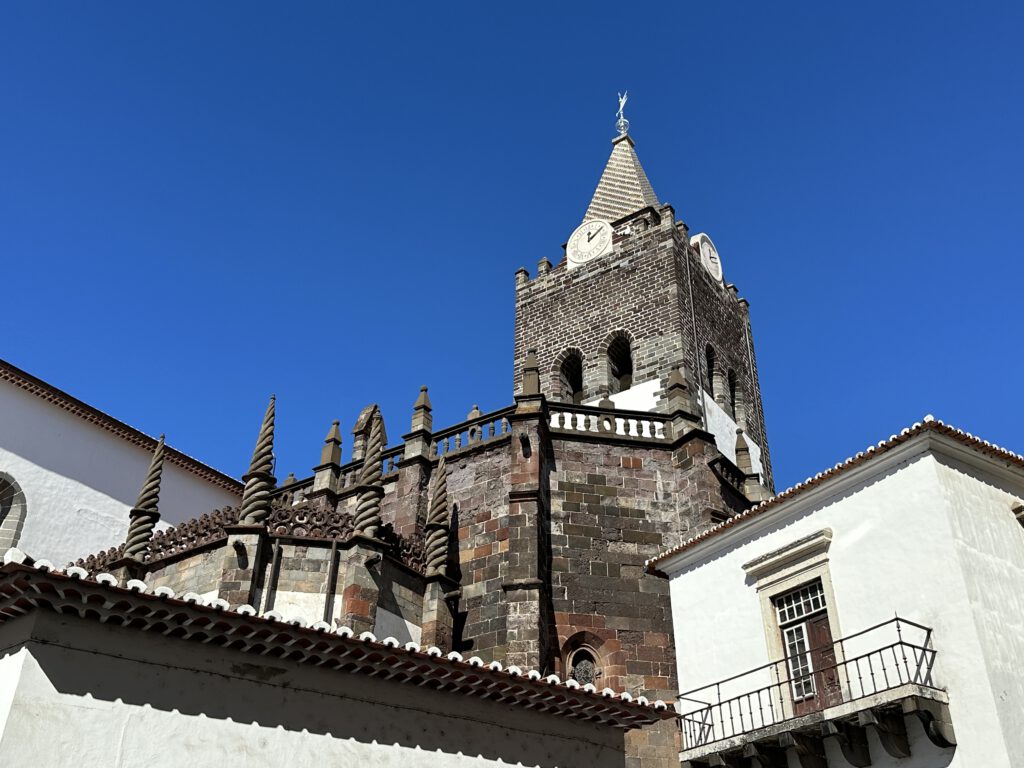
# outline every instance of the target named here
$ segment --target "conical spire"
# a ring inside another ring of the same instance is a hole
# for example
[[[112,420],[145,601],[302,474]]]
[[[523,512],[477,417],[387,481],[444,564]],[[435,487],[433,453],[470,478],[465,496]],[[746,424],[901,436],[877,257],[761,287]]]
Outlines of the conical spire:
[[[141,558],[152,535],[159,518],[158,505],[164,453],[164,435],[161,435],[156,446],[146,477],[135,505],[130,511],[130,520],[124,553],[125,557]]]
[[[380,512],[383,489],[381,483],[383,454],[385,438],[383,420],[378,407],[374,405],[370,421],[370,427],[359,482],[362,487],[358,497],[353,526],[357,532],[374,538],[381,523]]]
[[[427,576],[446,575],[450,530],[450,521],[447,486],[447,470],[444,456],[442,456],[430,480],[430,504],[426,521],[425,562]]]
[[[613,140],[613,149],[585,215],[584,221],[595,219],[614,221],[649,206],[658,207],[660,203],[641,165],[634,148],[634,142],[628,134],[621,134]]]
[[[262,524],[269,517],[271,510],[270,497],[276,483],[273,473],[274,462],[273,447],[276,396],[271,396],[260,430],[248,473],[243,478],[245,483],[239,515],[239,522],[243,524]]]
[[[335,465],[340,464],[342,440],[340,432],[340,421],[334,420],[324,441],[324,445],[322,449],[320,460],[320,465],[333,464]]]
[[[414,403],[411,430],[414,432],[421,430],[429,432],[432,428],[432,405],[428,394],[428,390],[427,386],[421,386],[419,395]]]

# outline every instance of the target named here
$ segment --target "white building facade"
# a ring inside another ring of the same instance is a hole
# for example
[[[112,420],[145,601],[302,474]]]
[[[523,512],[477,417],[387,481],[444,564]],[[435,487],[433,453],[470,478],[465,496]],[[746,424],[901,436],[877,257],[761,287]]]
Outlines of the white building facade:
[[[933,420],[928,420],[654,559],[648,567],[669,577],[681,693],[679,704],[683,765],[860,766],[982,766],[1006,768],[1024,763],[1024,671],[1024,532],[1020,520],[1024,490],[1024,459]]]
[[[0,363],[0,551],[16,546],[59,564],[124,542],[131,505],[135,502],[157,440],[86,404],[4,361]],[[170,447],[166,451],[160,505],[163,521],[173,523],[195,515],[197,510],[212,510],[239,503],[242,483]]]
[[[19,550],[10,550],[0,568],[0,764],[72,768],[213,766],[235,768],[322,765],[376,768],[520,766],[538,768],[623,768],[626,732],[673,716],[665,704],[539,674],[442,651],[326,624],[284,620],[272,612],[257,616],[249,606],[234,607],[134,581],[121,588],[108,573],[91,580],[83,569],[33,567]]]

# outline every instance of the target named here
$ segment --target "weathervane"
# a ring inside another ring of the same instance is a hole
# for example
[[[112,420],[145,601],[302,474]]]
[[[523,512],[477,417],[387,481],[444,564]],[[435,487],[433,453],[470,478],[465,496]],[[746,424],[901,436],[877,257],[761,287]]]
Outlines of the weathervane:
[[[618,99],[619,105],[617,113],[617,118],[616,127],[620,135],[624,135],[628,133],[629,127],[629,122],[623,115],[625,105],[628,99],[628,91],[625,92],[618,94]]]

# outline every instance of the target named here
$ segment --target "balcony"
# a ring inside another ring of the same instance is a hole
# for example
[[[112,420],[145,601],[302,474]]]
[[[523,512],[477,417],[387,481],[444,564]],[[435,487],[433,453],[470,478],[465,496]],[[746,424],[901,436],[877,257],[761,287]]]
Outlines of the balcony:
[[[829,765],[823,740],[834,737],[848,765],[872,766],[866,730],[873,728],[884,751],[893,759],[911,756],[904,715],[917,715],[931,743],[943,748],[954,748],[955,740],[945,694],[932,678],[936,653],[930,628],[898,617],[798,655],[791,656],[680,695],[678,705],[682,747],[680,758],[684,768],[751,765],[761,768],[786,768],[788,750],[793,749],[802,768],[824,768]],[[827,659],[830,663],[811,665],[808,658]]]

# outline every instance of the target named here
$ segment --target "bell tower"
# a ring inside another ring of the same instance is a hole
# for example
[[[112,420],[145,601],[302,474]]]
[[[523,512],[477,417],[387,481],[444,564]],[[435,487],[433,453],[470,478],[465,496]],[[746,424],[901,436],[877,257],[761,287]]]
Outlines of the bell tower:
[[[748,303],[725,278],[722,261],[710,237],[704,233],[692,234],[670,204],[660,202],[641,164],[621,108],[624,99],[620,99],[619,132],[582,220],[563,247],[566,255],[557,265],[541,258],[534,278],[522,267],[516,274],[515,391],[520,392],[521,363],[532,348],[540,367],[541,390],[549,399],[586,405],[613,404],[618,410],[667,411],[666,391],[670,374],[680,371],[696,394],[704,429],[713,435],[719,451],[736,463],[737,430],[743,431],[753,469],[768,489],[773,486]]]

